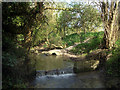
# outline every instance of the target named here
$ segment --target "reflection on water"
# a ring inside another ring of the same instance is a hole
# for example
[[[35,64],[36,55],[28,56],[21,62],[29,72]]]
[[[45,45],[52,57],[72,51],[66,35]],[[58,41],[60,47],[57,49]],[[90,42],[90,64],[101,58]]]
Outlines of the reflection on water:
[[[31,58],[34,58],[36,61],[36,70],[48,70],[61,69],[72,67],[73,67],[74,63],[73,65],[73,62],[70,62],[69,60],[69,62],[65,60],[68,58],[57,56],[47,56],[43,54],[39,54],[41,55],[31,55]]]

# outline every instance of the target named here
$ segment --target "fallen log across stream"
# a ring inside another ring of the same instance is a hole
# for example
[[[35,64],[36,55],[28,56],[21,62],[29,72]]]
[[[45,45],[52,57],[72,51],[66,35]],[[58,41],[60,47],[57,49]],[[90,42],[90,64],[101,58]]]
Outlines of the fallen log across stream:
[[[57,49],[46,51],[41,52],[47,55],[55,55],[59,56],[60,55],[72,57],[80,57],[72,54],[71,55],[69,51],[71,50],[78,45],[81,44],[81,43],[77,43],[76,44],[67,48],[63,49]],[[87,38],[89,39],[84,40],[84,42],[82,42],[82,43],[86,43],[92,38]]]

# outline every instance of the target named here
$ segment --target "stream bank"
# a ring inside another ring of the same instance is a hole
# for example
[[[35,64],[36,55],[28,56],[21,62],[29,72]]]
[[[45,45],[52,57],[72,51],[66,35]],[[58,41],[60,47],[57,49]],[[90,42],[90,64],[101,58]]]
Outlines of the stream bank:
[[[114,79],[113,79],[110,77],[106,76],[105,72],[105,67],[100,67],[103,66],[105,63],[106,51],[109,51],[106,49],[97,49],[85,56],[78,56],[74,55],[77,57],[68,57],[64,55],[47,55],[43,53],[35,54],[34,53],[33,57],[36,58],[37,67],[36,76],[34,80],[30,83],[30,88],[105,88],[118,87],[118,78]],[[41,56],[42,54],[42,58]]]
[[[104,86],[102,87],[108,87],[110,86],[106,84],[110,84],[109,80],[105,76],[105,72],[104,67],[101,66],[104,66],[106,60],[107,54],[105,53],[109,50],[107,49],[98,49],[91,52],[86,55],[75,55],[69,52],[69,50],[70,50],[78,45],[76,44],[74,45],[64,49],[56,49],[45,51],[38,50],[35,52],[38,56],[42,54],[43,55],[48,58],[47,62],[49,62],[49,65],[52,61],[55,62],[56,62],[56,60],[55,58],[57,58],[61,57],[63,62],[64,61],[66,61],[63,63],[67,62],[66,63],[70,62],[74,63],[72,67],[70,68],[65,68],[67,67],[61,68],[53,68],[46,70],[47,69],[42,69],[42,72],[41,70],[37,70],[37,74],[36,79],[32,82],[35,82],[33,86],[37,87],[41,86],[40,87],[49,87],[49,84],[51,84],[46,82],[48,81],[44,81],[47,80],[51,82],[55,82],[57,78],[62,78],[57,81],[59,82],[61,80],[65,77],[70,77],[70,78],[80,74],[87,73],[89,76],[89,72],[95,72],[99,72],[99,76],[98,73],[96,73],[96,76],[101,77],[102,77],[102,83],[107,83],[102,85]],[[41,78],[42,79],[44,83],[46,85],[40,86],[41,85],[35,86],[37,85],[36,80],[38,81],[40,80],[41,82]],[[57,63],[51,66],[51,67],[59,65],[57,66],[61,65],[60,64],[58,61]],[[44,57],[43,63],[46,59]],[[51,59],[50,58],[50,57],[55,57]],[[44,77],[45,80],[43,80]],[[114,83],[116,81],[115,79]],[[60,84],[60,83],[57,84],[61,85]],[[51,78],[53,79],[48,79]],[[54,59],[55,61],[53,61]],[[61,61],[60,59],[59,61]],[[58,62],[59,64],[57,64]],[[67,66],[69,66],[68,64]],[[70,85],[69,87],[71,87]],[[89,87],[91,87],[90,85]],[[63,58],[64,56],[64,59]],[[97,68],[97,71],[96,70]],[[56,86],[57,88],[57,85]]]

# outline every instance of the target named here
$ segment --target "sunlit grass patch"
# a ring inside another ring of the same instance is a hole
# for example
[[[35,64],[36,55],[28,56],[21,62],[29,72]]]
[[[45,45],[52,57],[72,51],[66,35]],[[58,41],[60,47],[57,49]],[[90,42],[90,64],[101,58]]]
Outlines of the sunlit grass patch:
[[[103,37],[103,33],[101,32],[97,32],[93,33],[89,33],[87,34],[89,37],[93,37],[89,42],[80,44],[76,46],[76,47],[71,50],[72,53],[79,54],[88,53],[92,51],[100,48],[99,46],[102,42]]]

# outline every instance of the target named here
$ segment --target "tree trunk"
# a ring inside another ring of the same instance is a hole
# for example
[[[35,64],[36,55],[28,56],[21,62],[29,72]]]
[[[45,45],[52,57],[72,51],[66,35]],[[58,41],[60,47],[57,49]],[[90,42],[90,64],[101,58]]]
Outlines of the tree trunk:
[[[104,3],[106,2],[102,2],[102,9],[101,7],[102,11],[102,16],[104,24],[104,30],[105,28],[104,33],[104,38],[103,39],[104,43],[104,47],[106,48],[110,48],[111,49],[114,45],[116,41],[118,38],[118,31],[119,27],[118,22],[118,1],[114,2],[111,2],[110,6],[108,2]]]
[[[42,16],[38,19],[42,20],[43,18],[43,13],[44,7],[43,6],[43,2],[35,2],[35,7],[33,11],[31,13],[34,15],[32,16],[31,16],[27,19],[29,19],[29,23],[26,23],[25,27],[23,28],[25,28],[24,37],[24,41],[23,45],[28,51],[28,53],[32,45],[32,37],[33,31],[32,26],[34,22],[36,19],[37,12],[38,13]],[[38,9],[38,10],[37,11],[37,9]]]

